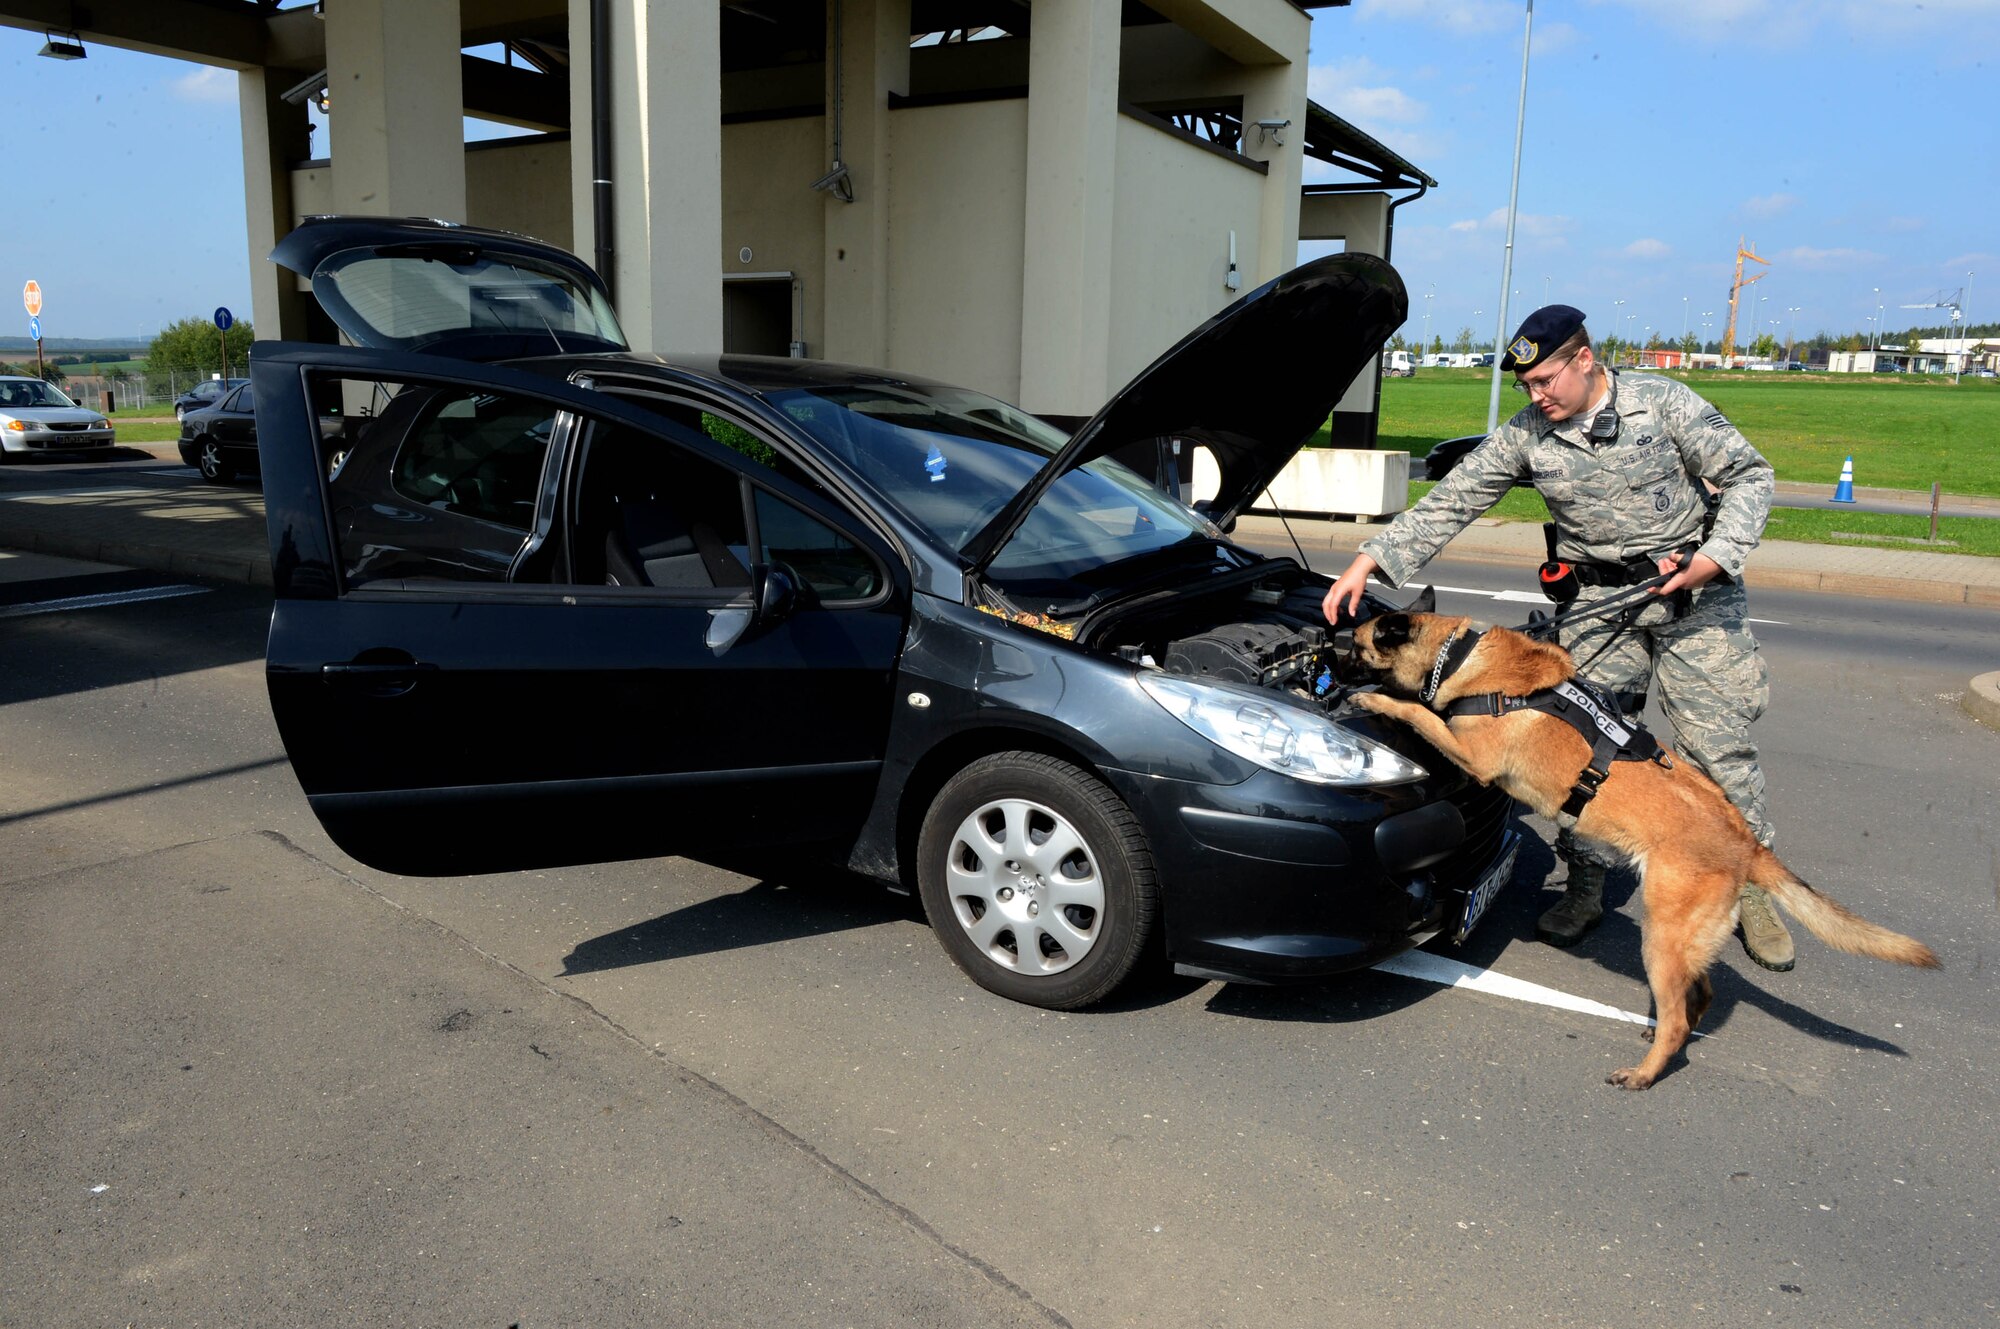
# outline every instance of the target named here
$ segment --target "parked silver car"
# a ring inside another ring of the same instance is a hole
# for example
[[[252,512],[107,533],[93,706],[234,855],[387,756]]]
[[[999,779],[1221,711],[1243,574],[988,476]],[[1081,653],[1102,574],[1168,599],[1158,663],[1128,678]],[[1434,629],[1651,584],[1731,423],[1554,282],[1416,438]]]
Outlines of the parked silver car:
[[[58,389],[38,378],[21,376],[0,376],[0,461],[10,461],[22,455],[105,450],[115,446],[115,433],[105,416],[78,405]]]

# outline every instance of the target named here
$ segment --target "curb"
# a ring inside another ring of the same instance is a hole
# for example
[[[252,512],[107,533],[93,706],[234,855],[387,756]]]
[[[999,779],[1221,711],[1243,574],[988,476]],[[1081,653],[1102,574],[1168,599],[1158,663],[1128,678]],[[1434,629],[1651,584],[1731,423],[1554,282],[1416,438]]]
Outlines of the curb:
[[[1991,728],[2000,730],[2000,670],[1972,678],[1961,698],[1962,709],[1974,719]]]
[[[62,533],[33,531],[11,533],[0,543],[31,552],[242,585],[271,587],[272,579],[268,558],[253,560],[192,552],[158,544],[130,544]]]

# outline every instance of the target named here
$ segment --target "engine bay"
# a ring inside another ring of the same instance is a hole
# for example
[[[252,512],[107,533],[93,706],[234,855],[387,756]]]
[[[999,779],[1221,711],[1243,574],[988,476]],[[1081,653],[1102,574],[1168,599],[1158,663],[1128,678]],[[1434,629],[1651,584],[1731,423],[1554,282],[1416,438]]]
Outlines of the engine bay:
[[[1322,611],[1325,584],[1288,565],[1268,572],[1252,584],[1212,592],[1182,591],[1165,602],[1112,612],[1104,623],[1088,623],[1078,639],[1129,660],[1190,678],[1287,692],[1330,711],[1362,680],[1353,673],[1351,622],[1330,626]]]

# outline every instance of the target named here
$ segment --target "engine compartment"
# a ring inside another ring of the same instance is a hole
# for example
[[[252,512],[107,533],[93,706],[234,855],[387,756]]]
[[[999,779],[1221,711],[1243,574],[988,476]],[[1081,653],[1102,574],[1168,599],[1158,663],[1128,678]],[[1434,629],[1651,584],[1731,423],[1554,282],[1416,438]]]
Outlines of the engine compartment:
[[[1352,623],[1330,626],[1322,612],[1325,585],[1291,566],[1271,571],[1252,583],[1209,592],[1184,590],[1161,603],[1137,605],[1088,624],[1079,638],[1092,648],[1113,652],[1128,660],[1191,678],[1284,691],[1331,711],[1352,691]]]

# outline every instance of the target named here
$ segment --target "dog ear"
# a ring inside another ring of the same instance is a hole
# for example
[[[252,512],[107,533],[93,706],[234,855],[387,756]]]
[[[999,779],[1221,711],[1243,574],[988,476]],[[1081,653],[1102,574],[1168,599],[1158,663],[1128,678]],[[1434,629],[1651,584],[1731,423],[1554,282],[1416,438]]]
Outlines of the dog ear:
[[[1436,609],[1436,594],[1434,585],[1427,585],[1411,603],[1405,607],[1405,611],[1411,613],[1433,613]]]
[[[1374,619],[1371,640],[1372,646],[1382,650],[1394,649],[1407,644],[1411,638],[1411,621],[1407,613],[1395,612]]]

